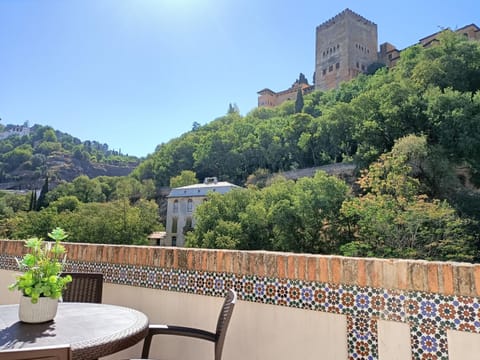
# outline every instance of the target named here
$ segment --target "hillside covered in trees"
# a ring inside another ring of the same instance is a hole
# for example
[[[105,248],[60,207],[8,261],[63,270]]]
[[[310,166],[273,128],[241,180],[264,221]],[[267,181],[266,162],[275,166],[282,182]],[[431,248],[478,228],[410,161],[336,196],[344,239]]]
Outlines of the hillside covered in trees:
[[[286,102],[275,108],[256,108],[243,117],[234,109],[230,109],[228,114],[203,126],[195,122],[191,131],[158,147],[133,173],[137,179],[154,179],[158,186],[168,186],[169,179],[184,170],[195,171],[199,179],[210,176],[217,176],[223,180],[243,185],[248,177],[260,169],[265,169],[270,173],[334,163],[355,161],[361,168],[365,168],[382,154],[391,150],[396,139],[412,134],[425,136],[432,154],[448,161],[450,165],[468,167],[470,180],[478,186],[480,182],[480,123],[479,119],[480,57],[480,44],[446,31],[437,46],[426,48],[415,46],[403,51],[399,64],[389,71],[383,67],[372,76],[362,75],[334,90],[323,92],[318,91],[304,96],[302,109],[296,111],[294,102]]]
[[[64,181],[71,181],[82,174],[93,178],[97,176],[127,176],[140,161],[135,157],[127,156],[109,149],[107,144],[101,144],[95,141],[83,141],[68,134],[59,131],[47,126],[35,125],[29,128],[27,123],[20,128],[28,128],[28,134],[11,132],[11,128],[18,128],[18,126],[0,124],[0,133],[13,134],[0,140],[0,189],[40,189],[47,176],[52,187]]]
[[[27,198],[22,205],[7,197],[0,199],[2,233],[9,237],[41,236],[55,224],[73,232],[72,241],[127,243],[144,243],[147,232],[163,227],[158,220],[158,205],[154,201],[159,188],[171,185],[172,180],[187,177],[192,181],[212,176],[247,187],[221,196],[211,194],[210,199],[195,210],[195,229],[186,229],[188,246],[240,249],[257,249],[367,256],[471,261],[480,262],[480,93],[480,44],[446,31],[436,46],[426,48],[415,46],[403,51],[398,65],[392,69],[381,68],[373,74],[360,76],[334,90],[310,93],[295,102],[286,102],[275,108],[257,108],[243,116],[231,105],[226,115],[202,126],[195,122],[191,131],[158,147],[128,177],[115,179],[108,177],[89,178],[82,176],[57,187],[46,196],[44,208],[28,213]],[[355,163],[358,169],[358,178],[355,186],[320,172],[313,177],[291,181],[274,174],[335,163]]]
[[[332,91],[311,93],[302,98],[303,102],[286,102],[276,108],[256,108],[244,117],[234,110],[204,126],[194,125],[193,130],[160,146],[131,174],[139,180],[153,179],[157,186],[167,185],[170,178],[188,169],[194,171],[199,179],[212,175],[239,184],[258,184],[242,194],[232,194],[208,203],[198,209],[196,229],[190,234],[190,246],[197,246],[337,253],[353,255],[408,257],[467,260],[478,259],[480,192],[480,44],[445,31],[437,45],[429,48],[415,46],[403,51],[398,65],[392,69],[381,68],[372,75],[362,75]],[[285,183],[280,182],[262,189],[269,174],[339,162],[355,162],[359,169],[359,179],[355,194],[331,180],[319,180],[334,183],[321,185],[306,184],[311,179]],[[311,205],[317,195],[323,200]],[[309,212],[301,205],[311,204]]]

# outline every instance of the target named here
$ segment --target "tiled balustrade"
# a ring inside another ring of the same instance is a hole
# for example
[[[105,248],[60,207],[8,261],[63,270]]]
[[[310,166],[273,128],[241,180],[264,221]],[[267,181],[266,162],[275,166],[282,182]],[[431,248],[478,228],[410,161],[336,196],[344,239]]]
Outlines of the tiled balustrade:
[[[67,243],[68,270],[81,271],[100,271],[104,273],[106,283],[160,290],[170,293],[182,293],[209,296],[223,296],[224,290],[231,287],[237,290],[239,299],[256,306],[254,311],[272,311],[264,303],[280,310],[301,310],[313,315],[319,312],[339,315],[328,321],[344,321],[344,335],[334,344],[327,343],[321,346],[345,347],[344,356],[349,359],[388,359],[394,354],[398,359],[410,357],[414,359],[477,359],[480,341],[480,266],[471,264],[399,260],[372,259],[256,251],[235,251],[153,247],[80,244]],[[1,240],[0,245],[0,269],[16,270],[15,256],[23,255],[23,241]],[[244,344],[259,343],[244,334],[241,344],[230,343],[230,348],[237,347],[238,359],[245,355]],[[307,345],[296,343],[303,358],[321,359],[323,354],[306,351]],[[305,332],[317,331],[321,334],[326,322],[305,326]],[[387,332],[407,329],[407,336],[398,336]],[[273,329],[268,336],[281,338],[280,329]],[[251,322],[261,317],[243,320]],[[250,354],[263,351],[259,348]],[[395,345],[401,350],[396,353]]]

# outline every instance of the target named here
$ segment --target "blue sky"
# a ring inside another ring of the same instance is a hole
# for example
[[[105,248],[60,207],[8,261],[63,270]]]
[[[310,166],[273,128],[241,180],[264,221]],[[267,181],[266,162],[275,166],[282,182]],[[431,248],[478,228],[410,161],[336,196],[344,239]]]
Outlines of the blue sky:
[[[314,69],[315,53],[315,27],[348,7],[378,25],[379,44],[388,41],[401,49],[415,43],[421,38],[447,27],[454,29],[473,23],[480,25],[480,15],[477,0],[413,1],[408,0],[392,2],[387,6],[385,1],[253,0],[0,0],[0,116],[3,124],[45,124],[84,140],[95,140],[125,154],[144,156],[155,151],[156,146],[191,130],[193,122],[205,124],[227,113],[229,103],[236,103],[244,116],[257,105],[257,91],[267,87],[277,92],[288,88],[302,71],[311,83]]]

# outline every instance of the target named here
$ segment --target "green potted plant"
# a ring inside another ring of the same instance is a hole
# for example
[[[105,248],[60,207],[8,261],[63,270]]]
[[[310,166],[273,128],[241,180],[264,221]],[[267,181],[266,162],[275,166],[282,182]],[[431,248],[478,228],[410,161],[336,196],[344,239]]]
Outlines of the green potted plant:
[[[49,321],[55,317],[58,305],[58,301],[67,285],[72,280],[71,275],[61,276],[66,258],[66,251],[64,246],[60,242],[68,236],[62,228],[57,227],[48,235],[54,242],[46,241],[36,237],[26,240],[25,245],[29,252],[20,260],[16,259],[20,269],[23,273],[17,276],[15,282],[9,286],[10,290],[20,290],[22,295],[19,306],[19,317],[21,321],[35,323]]]

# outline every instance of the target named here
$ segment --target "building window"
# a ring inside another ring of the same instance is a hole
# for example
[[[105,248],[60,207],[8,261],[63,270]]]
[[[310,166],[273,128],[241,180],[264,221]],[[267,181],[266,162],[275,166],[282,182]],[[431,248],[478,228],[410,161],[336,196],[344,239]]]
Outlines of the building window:
[[[359,62],[356,62],[356,67],[359,68],[360,66],[359,67]]]
[[[183,234],[186,235],[187,233],[188,232],[193,230],[193,225],[192,227],[193,222],[192,221],[192,217],[187,217],[185,222],[185,226],[183,228]]]
[[[362,71],[366,70],[365,69],[365,65],[363,63],[361,66]]]
[[[323,69],[322,71],[322,75],[326,75],[326,69]]]
[[[389,54],[388,57],[390,61],[392,58],[392,54]]]
[[[187,204],[187,212],[192,212],[193,210],[193,203],[192,199],[188,199]]]
[[[178,213],[178,200],[174,200],[173,205],[173,213]]]
[[[176,217],[174,217],[173,219],[172,217],[171,233],[177,233],[178,222],[178,218]]]
[[[339,69],[340,65],[340,64],[338,61],[335,66],[336,69]]]
[[[175,246],[176,246],[177,241],[177,237],[176,236],[172,236],[172,244],[170,245]]]
[[[333,65],[330,65],[329,68],[329,72],[333,71]]]

